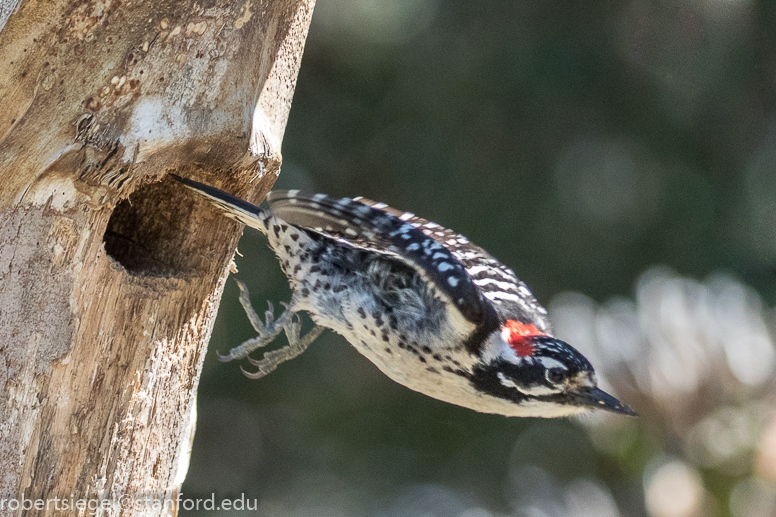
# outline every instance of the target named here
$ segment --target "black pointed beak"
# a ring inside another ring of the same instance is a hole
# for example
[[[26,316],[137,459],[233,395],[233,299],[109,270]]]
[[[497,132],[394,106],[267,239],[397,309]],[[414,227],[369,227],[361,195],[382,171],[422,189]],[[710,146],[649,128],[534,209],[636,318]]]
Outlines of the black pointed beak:
[[[596,387],[582,387],[569,394],[570,402],[575,405],[588,407],[592,409],[600,409],[615,413],[631,416],[637,416],[637,413],[627,406],[611,395]]]

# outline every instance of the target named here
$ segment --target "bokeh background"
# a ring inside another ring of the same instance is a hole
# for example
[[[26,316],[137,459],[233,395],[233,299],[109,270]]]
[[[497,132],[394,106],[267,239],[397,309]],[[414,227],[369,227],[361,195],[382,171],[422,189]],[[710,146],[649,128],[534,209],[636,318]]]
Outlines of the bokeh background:
[[[402,0],[320,0],[315,12],[283,146],[284,165],[277,186],[377,199],[456,229],[512,267],[549,309],[557,333],[591,358],[604,385],[642,414],[638,420],[601,414],[567,420],[513,419],[477,413],[433,400],[391,382],[339,337],[327,332],[304,354],[258,382],[241,376],[238,364],[219,364],[214,357],[253,335],[229,280],[200,383],[198,427],[184,496],[256,498],[261,516],[618,517],[771,517],[776,515],[776,401],[774,332],[776,315],[776,2],[749,0],[636,0],[621,2]],[[260,234],[246,231],[236,263],[257,307],[290,297],[284,278]]]

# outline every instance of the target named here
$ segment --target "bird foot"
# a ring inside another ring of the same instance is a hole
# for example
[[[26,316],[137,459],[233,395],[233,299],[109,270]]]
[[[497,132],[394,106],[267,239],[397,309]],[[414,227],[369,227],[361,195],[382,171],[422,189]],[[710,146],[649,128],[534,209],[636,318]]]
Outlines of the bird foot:
[[[257,333],[257,337],[247,340],[240,345],[230,350],[229,354],[225,355],[217,354],[219,361],[226,362],[247,357],[253,351],[270,344],[277,337],[294,315],[293,307],[281,301],[285,309],[281,315],[276,319],[274,315],[274,305],[268,301],[268,308],[265,312],[265,318],[263,322],[252,306],[250,300],[249,292],[246,285],[242,281],[236,280],[240,291],[239,300],[252,326]]]
[[[282,348],[265,353],[263,357],[259,360],[248,357],[250,363],[259,369],[255,372],[249,372],[241,367],[243,374],[252,379],[257,379],[265,376],[273,371],[281,364],[298,356],[306,350],[309,346],[322,332],[324,328],[317,325],[301,338],[301,319],[297,316],[293,316],[284,327],[289,344]]]
[[[252,326],[257,333],[257,337],[247,340],[238,346],[230,350],[228,355],[217,354],[219,361],[226,362],[247,357],[250,363],[259,369],[255,372],[249,372],[240,367],[246,376],[253,379],[261,378],[274,370],[281,364],[300,355],[324,331],[323,327],[317,326],[301,337],[301,320],[296,313],[292,304],[281,303],[285,309],[279,317],[275,318],[273,305],[270,301],[263,322],[251,305],[248,289],[242,281],[236,280],[240,291],[239,300]],[[252,352],[268,345],[279,335],[281,331],[285,331],[289,344],[282,348],[265,353],[262,359],[254,359],[247,356]]]

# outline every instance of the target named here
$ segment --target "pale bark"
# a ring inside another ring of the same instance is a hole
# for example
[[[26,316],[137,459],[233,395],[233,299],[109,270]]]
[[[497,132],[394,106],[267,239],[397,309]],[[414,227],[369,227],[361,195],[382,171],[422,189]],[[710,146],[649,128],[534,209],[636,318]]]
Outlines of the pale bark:
[[[220,216],[164,175],[170,172],[198,178],[259,202],[275,180],[280,164],[280,147],[314,0],[227,0],[105,1],[25,0],[0,33],[0,357],[0,498],[102,498],[118,501],[121,496],[162,498],[176,492],[185,473],[196,412],[193,406],[203,357],[240,227]],[[160,512],[142,506],[109,512],[124,515],[156,515]],[[47,510],[24,513],[75,515],[73,511],[55,512],[52,503]]]

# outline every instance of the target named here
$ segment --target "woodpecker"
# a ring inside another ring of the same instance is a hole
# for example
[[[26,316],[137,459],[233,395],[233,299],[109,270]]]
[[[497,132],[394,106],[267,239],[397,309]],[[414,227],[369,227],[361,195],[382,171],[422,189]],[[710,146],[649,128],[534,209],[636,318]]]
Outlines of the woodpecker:
[[[269,208],[265,210],[216,188],[174,175],[175,179],[209,200],[227,216],[266,234],[294,293],[277,319],[271,301],[262,321],[251,305],[247,288],[238,279],[240,302],[258,336],[232,349],[221,361],[246,359],[258,369],[254,372],[242,371],[250,378],[262,378],[280,364],[301,354],[326,327],[341,335],[391,379],[411,389],[440,400],[480,412],[523,417],[563,417],[595,409],[635,416],[635,412],[598,387],[594,370],[589,361],[572,346],[552,336],[547,313],[513,271],[461,235],[423,218],[362,198],[335,198],[322,194],[309,194],[294,190],[270,192],[267,198]],[[249,354],[271,343],[284,330],[289,342],[286,347],[264,353],[261,359],[250,358]],[[302,337],[299,313],[307,312],[316,326]]]

